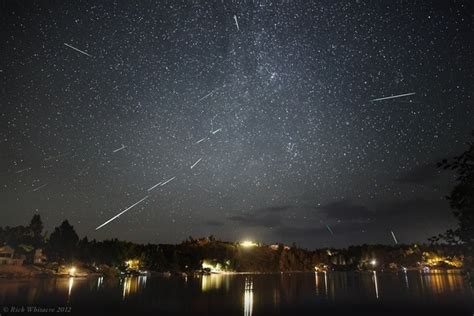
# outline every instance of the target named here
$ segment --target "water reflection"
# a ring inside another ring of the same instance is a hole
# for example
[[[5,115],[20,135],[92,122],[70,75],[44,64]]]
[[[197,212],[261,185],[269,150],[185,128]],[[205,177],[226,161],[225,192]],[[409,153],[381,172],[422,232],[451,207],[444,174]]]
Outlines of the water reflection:
[[[208,291],[224,289],[229,292],[231,275],[221,274],[211,274],[209,275],[203,275],[201,279],[201,288],[202,292],[208,292]]]
[[[187,284],[182,277],[134,276],[120,279],[99,277],[16,280],[0,279],[0,306],[16,303],[35,305],[43,305],[54,304],[59,306],[70,305],[74,308],[86,308],[94,305],[133,308],[165,308],[180,314],[236,315],[273,314],[284,315],[285,308],[294,306],[299,307],[317,310],[326,305],[341,306],[355,302],[360,305],[370,305],[377,300],[377,304],[424,304],[431,307],[437,304],[469,306],[474,310],[473,294],[468,282],[461,274],[447,273],[436,273],[424,274],[414,271],[397,274],[378,272],[325,272],[242,275],[216,274],[195,277],[189,275]]]
[[[430,274],[425,274],[427,273],[420,274],[421,280],[422,285],[425,290],[437,296],[442,294],[446,292],[457,292],[461,291],[465,284],[463,278],[457,273],[447,272],[449,273],[444,273],[436,270],[432,270]]]
[[[98,277],[97,282],[97,290],[99,290],[103,283],[104,278],[105,277],[102,276]]]
[[[251,316],[253,312],[253,281],[251,277],[245,279],[244,292],[244,316]]]
[[[68,302],[69,302],[72,291],[72,289],[74,285],[74,277],[70,277],[69,279],[68,286]]]
[[[144,287],[146,286],[147,278],[147,276],[139,276],[138,279],[139,287],[143,288]]]
[[[327,271],[324,271],[324,276],[325,290],[325,294],[327,298],[328,295],[328,282],[327,275]]]
[[[122,299],[124,299],[130,294],[131,284],[131,277],[126,277],[125,279],[121,280],[121,283],[123,283]]]
[[[378,281],[377,275],[376,271],[373,271],[373,278],[375,290],[376,297],[377,299],[379,298]]]
[[[328,276],[326,271],[321,272],[323,273],[324,279],[323,277],[324,287],[324,294],[327,298],[328,296]],[[315,272],[315,281],[316,295],[319,296],[320,294],[320,282],[318,272]]]
[[[131,277],[126,277],[122,280],[121,281],[123,284],[122,299],[125,299],[131,295],[135,294],[146,287],[147,277],[148,276],[129,276]]]
[[[319,285],[318,272],[315,272],[315,281],[316,295],[319,296]]]

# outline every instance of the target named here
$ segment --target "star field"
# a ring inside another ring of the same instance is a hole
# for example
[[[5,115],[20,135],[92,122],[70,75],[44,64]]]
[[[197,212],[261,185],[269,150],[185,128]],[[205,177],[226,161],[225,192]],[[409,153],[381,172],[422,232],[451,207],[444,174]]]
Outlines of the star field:
[[[453,183],[452,175],[435,170],[436,161],[460,153],[473,127],[472,94],[474,90],[472,5],[468,1],[424,2],[387,1],[187,1],[129,2],[53,1],[2,2],[2,48],[0,52],[0,221],[10,226],[26,222],[36,211],[41,214],[49,231],[67,217],[80,234],[93,238],[117,238],[141,242],[178,242],[190,236],[215,235],[223,239],[237,240],[249,237],[264,242],[294,242],[306,247],[330,245],[343,246],[355,243],[392,243],[391,230],[395,232],[400,242],[423,241],[454,224],[445,196]],[[148,198],[102,228],[94,229],[144,197]],[[408,96],[377,101],[373,99],[413,93]],[[174,177],[173,181],[149,189]]]

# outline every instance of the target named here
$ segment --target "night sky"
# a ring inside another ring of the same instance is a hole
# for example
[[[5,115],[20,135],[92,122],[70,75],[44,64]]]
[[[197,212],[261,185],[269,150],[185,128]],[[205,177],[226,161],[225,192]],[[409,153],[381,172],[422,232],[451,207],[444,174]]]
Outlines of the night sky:
[[[436,161],[462,152],[474,126],[473,103],[474,80],[473,5],[468,1],[260,1],[2,1],[0,7],[1,26],[0,71],[0,226],[27,224],[33,214],[40,213],[48,231],[67,218],[81,236],[100,239],[117,238],[138,242],[171,243],[212,234],[224,240],[253,239],[264,243],[285,242],[310,248],[367,243],[393,244],[392,230],[401,243],[422,241],[456,224],[445,198],[453,184],[454,175],[436,170]],[[96,231],[99,226],[138,201],[137,205]]]

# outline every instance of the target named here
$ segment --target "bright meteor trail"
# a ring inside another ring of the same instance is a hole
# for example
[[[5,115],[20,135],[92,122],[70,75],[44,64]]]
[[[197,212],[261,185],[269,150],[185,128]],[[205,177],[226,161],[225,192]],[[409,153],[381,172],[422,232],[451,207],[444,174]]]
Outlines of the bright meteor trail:
[[[391,234],[393,239],[396,245],[397,243],[398,245],[398,241],[393,231],[391,231]]]
[[[158,186],[162,184],[162,182],[160,182],[154,185],[148,189],[147,190],[149,193],[151,191]]]
[[[103,227],[120,216],[134,207],[147,199],[150,196],[146,196],[140,200],[127,208],[107,221],[102,224],[95,229],[96,230],[97,230]]]
[[[193,169],[203,158],[202,157],[198,159],[190,168]]]
[[[93,56],[84,51],[81,50],[70,45],[66,43],[63,44],[66,45],[66,46],[79,52],[90,57],[94,57]]]
[[[165,185],[176,178],[177,177],[173,177],[169,179],[161,184],[161,186],[164,186]]]
[[[408,96],[415,95],[415,92],[410,92],[412,93],[409,93],[397,95],[385,97],[374,99],[371,100],[371,102],[375,102],[385,100],[391,99],[404,97]]]
[[[332,230],[329,225],[326,224],[326,225],[327,230],[332,234],[330,235],[334,235],[334,234]]]

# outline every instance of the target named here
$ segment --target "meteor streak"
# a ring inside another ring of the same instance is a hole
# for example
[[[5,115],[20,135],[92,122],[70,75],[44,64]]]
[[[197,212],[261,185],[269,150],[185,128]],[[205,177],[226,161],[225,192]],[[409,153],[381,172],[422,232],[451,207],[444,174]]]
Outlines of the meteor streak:
[[[70,45],[66,43],[63,44],[66,45],[66,46],[79,52],[90,57],[94,57],[93,56],[84,51],[81,50]]]
[[[40,186],[33,189],[34,193],[35,192],[48,185],[47,183],[45,184],[44,184]]]
[[[146,196],[140,200],[127,208],[113,217],[96,228],[95,230],[97,230],[103,227],[120,216],[134,207],[147,199],[150,196]]]
[[[398,241],[393,231],[391,231],[391,234],[396,245],[397,243],[398,245]]]
[[[113,153],[119,152],[120,151],[126,148],[128,146],[124,146],[122,143],[122,147],[118,148],[114,150],[113,149]]]
[[[379,98],[370,100],[371,102],[375,102],[390,99],[399,98],[408,96],[415,95],[415,92],[411,92],[411,93],[402,94]]]
[[[236,15],[233,16],[234,18],[237,30],[240,31],[240,30],[237,17]]]
[[[146,190],[149,192],[153,190],[155,188],[161,184],[163,183],[161,182],[158,183]]]
[[[161,186],[163,186],[175,179],[177,177],[173,177],[168,180],[162,183]]]
[[[190,168],[192,169],[204,158],[202,157],[198,159]]]
[[[197,144],[198,144],[204,141],[206,138],[203,138],[201,139],[194,143]]]
[[[199,102],[207,98],[213,94],[214,92],[218,90],[218,88],[216,88],[213,90],[203,97],[202,97],[197,101]]]
[[[331,235],[335,235],[334,234],[332,230],[329,225],[326,224],[326,227],[331,234]]]

